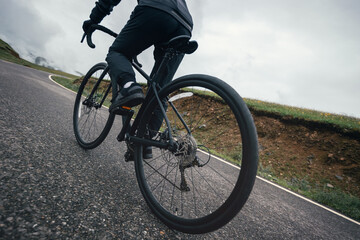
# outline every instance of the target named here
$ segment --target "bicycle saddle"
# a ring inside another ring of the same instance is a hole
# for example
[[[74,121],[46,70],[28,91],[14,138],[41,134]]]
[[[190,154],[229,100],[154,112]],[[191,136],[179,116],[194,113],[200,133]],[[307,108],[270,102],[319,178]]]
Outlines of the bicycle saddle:
[[[166,49],[167,48],[172,48],[182,53],[189,54],[190,54],[196,51],[198,47],[198,43],[195,41],[188,41],[190,40],[190,36],[186,35],[180,35],[169,40],[169,41],[162,44],[160,46]]]

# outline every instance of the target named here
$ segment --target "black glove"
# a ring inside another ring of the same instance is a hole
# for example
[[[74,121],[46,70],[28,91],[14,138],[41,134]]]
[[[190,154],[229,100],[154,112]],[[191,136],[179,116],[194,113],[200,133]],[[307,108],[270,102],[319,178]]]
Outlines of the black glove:
[[[93,21],[91,19],[84,21],[84,22],[82,27],[85,33],[88,34],[94,31],[94,29],[91,29],[91,25],[95,24],[94,21]]]

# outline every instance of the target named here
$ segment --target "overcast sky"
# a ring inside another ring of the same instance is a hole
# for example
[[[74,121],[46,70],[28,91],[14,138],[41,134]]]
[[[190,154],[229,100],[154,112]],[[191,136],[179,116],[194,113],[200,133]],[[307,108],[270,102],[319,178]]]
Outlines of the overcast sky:
[[[195,23],[193,36],[199,43],[199,50],[192,55],[186,56],[176,76],[192,73],[203,73],[217,76],[231,85],[244,97],[262,100],[334,113],[360,117],[360,0],[221,0],[188,0],[187,2]],[[80,42],[82,34],[82,22],[87,19],[96,0],[19,0],[11,1],[0,0],[0,38],[7,42],[25,58],[31,58],[30,54],[44,57],[52,64],[61,69],[72,73],[76,71],[84,73],[97,62],[104,61],[107,51],[113,39],[105,34],[95,33],[93,39],[97,47],[93,50]],[[119,32],[136,4],[136,0],[123,0],[114,10],[112,14],[104,19],[103,24]],[[152,52],[151,48],[139,58],[149,71],[152,66]]]

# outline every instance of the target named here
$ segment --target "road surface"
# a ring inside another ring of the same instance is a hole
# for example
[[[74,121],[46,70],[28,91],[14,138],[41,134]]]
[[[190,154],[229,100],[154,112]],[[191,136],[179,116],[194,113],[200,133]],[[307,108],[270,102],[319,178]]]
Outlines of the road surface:
[[[192,235],[180,233],[169,229],[154,216],[146,205],[137,186],[133,163],[125,163],[123,154],[126,145],[115,140],[120,128],[117,120],[107,138],[97,149],[86,151],[78,146],[72,130],[72,113],[75,94],[57,85],[49,79],[49,74],[0,60],[0,213],[0,239],[187,239],[360,239],[360,225],[257,178],[252,194],[241,212],[226,226],[212,233],[201,235]]]

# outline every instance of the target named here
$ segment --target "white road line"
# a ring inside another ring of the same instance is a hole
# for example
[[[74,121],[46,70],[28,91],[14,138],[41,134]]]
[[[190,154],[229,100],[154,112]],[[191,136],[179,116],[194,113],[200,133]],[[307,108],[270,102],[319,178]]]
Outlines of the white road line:
[[[59,86],[76,94],[78,93],[74,91],[70,89],[69,89],[58,83],[54,80],[52,78],[53,76],[57,76],[55,75],[49,75],[48,78],[53,82]]]
[[[257,175],[257,179],[259,179],[271,185],[289,193],[308,202],[313,204],[326,210],[341,217],[350,221],[358,225],[360,225],[360,222],[358,222],[348,217],[329,208],[311,200],[307,198],[289,190],[266,179],[262,177],[258,176]],[[241,168],[220,158],[203,151],[204,150],[198,150],[205,154],[207,154],[214,158],[235,168],[239,169]]]
[[[356,224],[360,226],[360,222],[358,222],[346,216],[331,209],[313,201],[300,195],[285,188],[274,183],[259,176],[257,176],[257,178],[271,185],[289,193],[308,202],[313,204],[326,210],[347,220]],[[199,151],[203,152],[204,154],[208,154],[212,157],[218,160],[235,168],[239,169],[241,168],[220,158],[216,156],[210,154],[199,149]],[[63,88],[68,90],[76,94],[78,94],[77,93],[63,86],[55,81],[51,78],[54,75],[49,75],[49,79],[55,83]]]
[[[344,215],[329,208],[313,201],[305,197],[291,191],[270,181],[258,176],[257,177],[257,178],[265,182],[274,186],[287,192],[304,200],[315,205],[324,209],[345,219],[346,219],[360,226],[360,222],[358,222]]]
[[[59,86],[75,94],[76,96],[77,92],[73,91],[74,90],[69,89],[58,83],[54,80],[52,78],[53,76],[57,76],[55,75],[49,75],[48,78],[53,82]],[[104,105],[101,105],[104,107],[108,109],[108,107]]]

